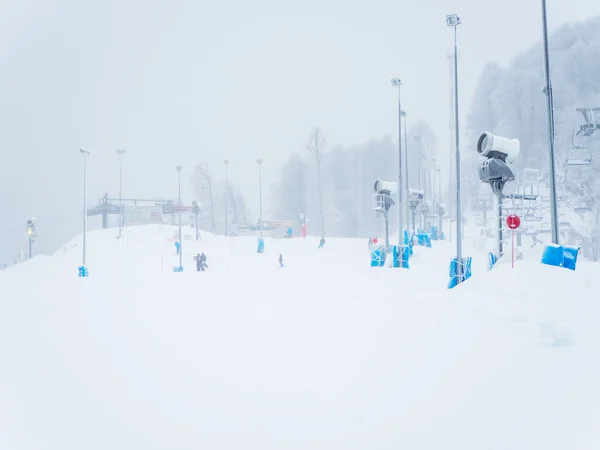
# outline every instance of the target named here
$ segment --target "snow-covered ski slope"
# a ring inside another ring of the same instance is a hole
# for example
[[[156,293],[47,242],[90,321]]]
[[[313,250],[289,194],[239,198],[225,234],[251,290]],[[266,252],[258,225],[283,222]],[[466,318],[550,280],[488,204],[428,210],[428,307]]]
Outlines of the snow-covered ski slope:
[[[178,262],[173,243],[176,227],[128,227],[120,240],[113,229],[88,234],[89,279],[77,278],[82,252],[78,238],[50,257],[40,257],[0,272],[0,450],[117,450],[242,449],[281,450],[404,449],[417,450],[598,449],[600,441],[600,268],[582,261],[575,272],[521,260],[513,271],[508,263],[486,272],[484,253],[465,246],[465,253],[475,257],[473,278],[455,290],[444,289],[448,280],[447,265],[454,246],[436,242],[433,249],[417,248],[410,270],[370,268],[366,240],[330,238],[320,251],[317,238],[266,241],[266,254],[256,254],[256,238],[226,238],[203,233],[201,242],[183,241],[184,273],[172,273]],[[204,250],[208,258],[209,271],[197,274],[192,256]],[[278,268],[278,254],[283,253],[285,268]]]

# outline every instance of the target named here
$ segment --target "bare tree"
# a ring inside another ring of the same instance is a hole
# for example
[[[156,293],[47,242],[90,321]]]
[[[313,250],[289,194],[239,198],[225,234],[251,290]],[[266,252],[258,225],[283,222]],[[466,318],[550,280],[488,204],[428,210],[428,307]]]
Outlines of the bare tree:
[[[193,188],[196,194],[201,200],[203,204],[208,203],[210,211],[212,228],[212,232],[215,233],[216,229],[213,192],[213,179],[207,164],[203,163],[195,166],[192,178],[192,182]]]
[[[305,147],[309,152],[316,166],[317,180],[317,191],[319,203],[319,211],[321,227],[322,236],[326,235],[325,228],[322,191],[321,168],[325,149],[326,141],[324,136],[319,128],[314,128],[309,137]]]

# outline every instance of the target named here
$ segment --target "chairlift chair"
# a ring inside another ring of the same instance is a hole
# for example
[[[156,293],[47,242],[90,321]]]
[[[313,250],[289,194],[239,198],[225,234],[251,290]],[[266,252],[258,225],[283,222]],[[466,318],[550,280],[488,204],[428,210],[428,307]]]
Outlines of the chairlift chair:
[[[577,111],[582,113],[583,116],[586,123],[580,126],[580,128],[577,132],[577,135],[587,137],[593,134],[596,130],[600,129],[600,123],[596,123],[596,119],[595,114],[600,112],[600,108],[578,108]]]
[[[576,133],[577,132],[573,131],[572,138],[572,144],[567,153],[566,161],[567,165],[572,166],[586,166],[591,164],[591,152],[589,148],[576,145],[574,139]]]

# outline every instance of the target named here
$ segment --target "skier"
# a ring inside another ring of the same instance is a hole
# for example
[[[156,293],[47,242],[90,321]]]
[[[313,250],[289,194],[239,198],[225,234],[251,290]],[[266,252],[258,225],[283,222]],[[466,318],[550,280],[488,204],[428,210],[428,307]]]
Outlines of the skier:
[[[325,243],[325,239],[323,236],[320,240],[319,247],[318,247],[319,249],[323,248],[323,247]]]
[[[205,271],[205,270],[208,266],[206,263],[207,258],[203,251],[201,255],[200,254],[201,267],[201,271]]]
[[[197,271],[202,271],[202,262],[200,253],[196,253],[198,254],[193,258],[196,262]]]
[[[180,246],[181,246],[179,242],[177,241],[175,241],[175,245],[174,243],[176,249],[176,253],[179,254],[180,252]]]
[[[279,262],[280,266],[278,267],[282,268],[284,267],[283,262],[283,257],[281,253],[279,256]]]
[[[368,242],[369,250],[373,244],[373,239],[371,238],[370,237]]]

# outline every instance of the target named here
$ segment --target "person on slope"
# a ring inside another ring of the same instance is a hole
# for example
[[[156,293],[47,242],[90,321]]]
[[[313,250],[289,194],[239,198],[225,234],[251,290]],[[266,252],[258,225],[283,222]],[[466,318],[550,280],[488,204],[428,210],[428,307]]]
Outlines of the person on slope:
[[[200,253],[197,253],[197,255],[195,255],[193,259],[196,261],[196,265],[197,271],[202,271],[202,264],[201,257]]]
[[[318,247],[319,249],[323,248],[323,247],[325,243],[325,239],[323,236],[320,240],[319,247]]]
[[[181,246],[179,242],[177,241],[176,240],[174,244],[175,246],[177,255],[178,254],[180,253],[180,246]]]
[[[282,268],[284,267],[283,262],[283,257],[281,253],[279,256],[279,262],[280,266],[278,267]]]
[[[201,255],[200,254],[201,266],[201,271],[205,271],[205,269],[209,266],[206,264],[207,258],[203,251]]]

